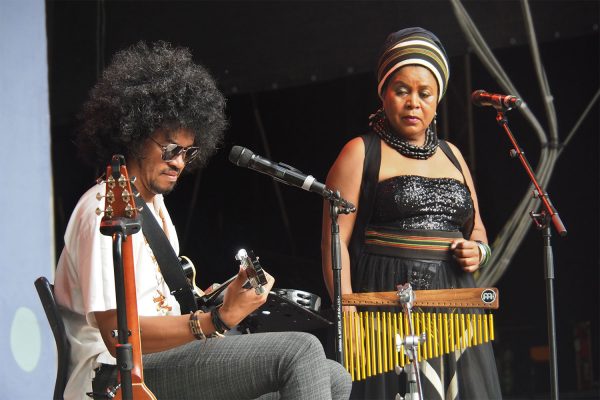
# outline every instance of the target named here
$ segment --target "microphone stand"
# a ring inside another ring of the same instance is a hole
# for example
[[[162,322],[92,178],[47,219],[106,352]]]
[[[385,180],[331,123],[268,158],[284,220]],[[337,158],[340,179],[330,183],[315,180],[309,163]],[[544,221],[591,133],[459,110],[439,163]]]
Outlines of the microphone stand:
[[[503,113],[511,108],[495,107],[497,111],[496,121],[503,128],[512,144],[513,148],[510,152],[512,158],[518,157],[535,188],[533,196],[541,200],[542,210],[538,213],[531,211],[530,215],[537,229],[541,231],[543,236],[544,258],[546,289],[546,300],[548,324],[548,336],[550,347],[551,399],[558,400],[558,379],[557,360],[556,337],[555,314],[553,282],[555,278],[553,256],[551,241],[551,237],[550,220],[561,237],[566,236],[567,232],[556,210],[551,203],[548,194],[541,188],[529,163],[525,157],[524,153],[517,143],[509,128],[507,119]]]
[[[354,205],[341,198],[339,191],[334,191],[327,189],[324,197],[328,198],[330,203],[331,235],[331,254],[333,277],[333,284],[334,288],[333,299],[335,315],[335,327],[336,331],[335,342],[335,350],[336,360],[344,366],[343,341],[342,310],[341,277],[342,264],[341,259],[341,247],[339,233],[339,226],[337,221],[339,214],[348,214],[357,210]]]
[[[246,167],[271,176],[276,181],[319,194],[330,202],[331,235],[331,254],[334,292],[333,297],[333,304],[335,312],[336,326],[336,341],[335,345],[336,361],[343,363],[343,350],[342,306],[341,285],[341,272],[342,268],[341,255],[341,247],[339,235],[339,226],[337,220],[339,214],[348,214],[356,211],[356,206],[342,198],[339,191],[331,189],[315,181],[311,175],[306,176],[297,169],[286,164],[282,163],[275,164],[256,155],[247,149],[235,145],[229,155],[229,160],[236,165]],[[254,158],[257,159],[251,163]]]

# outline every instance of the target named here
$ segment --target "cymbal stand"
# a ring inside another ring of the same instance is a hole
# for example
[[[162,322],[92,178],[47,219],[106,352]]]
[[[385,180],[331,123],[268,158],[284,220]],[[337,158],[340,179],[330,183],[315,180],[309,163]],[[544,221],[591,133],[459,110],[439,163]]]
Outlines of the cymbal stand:
[[[410,284],[407,283],[403,285],[399,285],[397,294],[407,320],[409,325],[409,334],[402,338],[398,333],[395,337],[396,343],[396,351],[399,352],[404,346],[404,353],[408,358],[410,362],[403,368],[397,365],[395,369],[397,375],[400,375],[403,371],[406,375],[407,384],[405,396],[396,395],[396,400],[424,400],[423,396],[418,363],[418,354],[417,349],[419,344],[425,342],[426,338],[426,333],[424,332],[420,335],[415,335],[411,316],[415,295]]]

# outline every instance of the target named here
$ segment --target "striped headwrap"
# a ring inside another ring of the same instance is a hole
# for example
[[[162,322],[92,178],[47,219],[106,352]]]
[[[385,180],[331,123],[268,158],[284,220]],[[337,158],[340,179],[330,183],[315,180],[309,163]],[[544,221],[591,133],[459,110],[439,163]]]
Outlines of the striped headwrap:
[[[420,65],[430,70],[434,76],[438,84],[439,95],[438,103],[445,93],[449,78],[449,65],[447,56],[445,50],[437,37],[432,33],[419,27],[413,27],[400,30],[391,34],[387,38],[380,56],[377,69],[378,91],[379,98],[383,98],[383,89],[387,81],[395,71],[406,65]]]

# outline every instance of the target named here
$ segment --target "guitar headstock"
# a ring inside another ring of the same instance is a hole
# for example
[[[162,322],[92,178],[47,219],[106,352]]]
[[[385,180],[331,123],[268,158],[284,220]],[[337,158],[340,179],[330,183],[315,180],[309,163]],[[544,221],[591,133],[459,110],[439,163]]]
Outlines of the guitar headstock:
[[[263,285],[267,284],[267,279],[265,274],[259,262],[258,257],[255,257],[252,251],[248,252],[244,249],[240,249],[235,257],[237,261],[238,260],[245,271],[250,284],[255,290],[257,294],[263,294],[264,290]]]
[[[138,218],[138,210],[135,205],[134,196],[131,185],[135,180],[135,178],[129,178],[125,164],[125,158],[121,155],[115,155],[107,167],[104,183],[106,184],[106,191],[103,197],[99,192],[96,197],[98,200],[105,199],[105,203],[104,210],[97,209],[96,212],[99,216],[103,212],[101,231],[109,225],[115,225],[115,220],[124,219],[136,221]],[[123,224],[129,234],[136,233],[140,228],[139,222]]]

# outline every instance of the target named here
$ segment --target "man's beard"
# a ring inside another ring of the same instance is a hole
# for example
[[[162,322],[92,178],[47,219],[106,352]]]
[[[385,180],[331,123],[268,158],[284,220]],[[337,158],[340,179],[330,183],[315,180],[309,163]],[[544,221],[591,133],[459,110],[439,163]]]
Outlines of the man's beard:
[[[152,182],[150,184],[150,190],[155,194],[167,195],[171,192],[173,191],[177,184],[177,180],[169,187],[165,189],[160,187]]]

